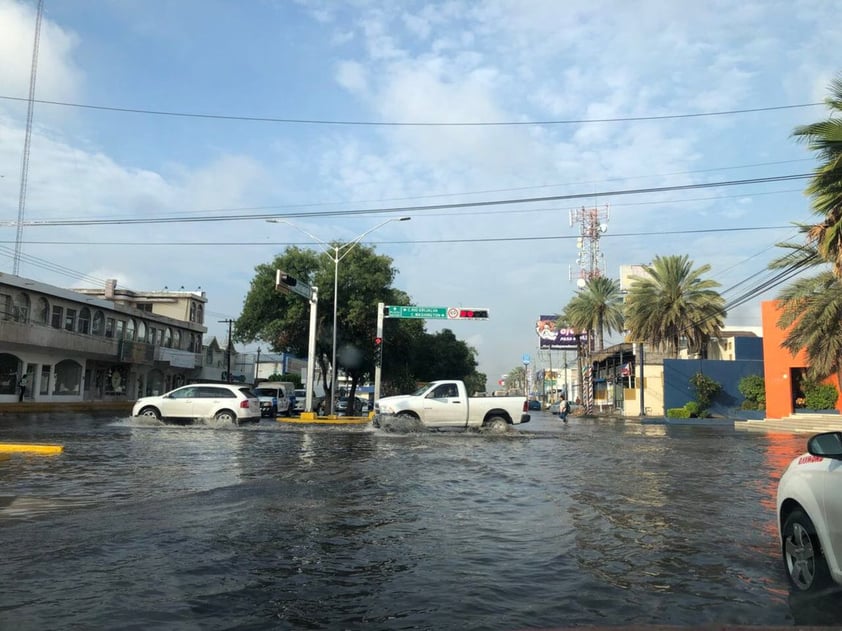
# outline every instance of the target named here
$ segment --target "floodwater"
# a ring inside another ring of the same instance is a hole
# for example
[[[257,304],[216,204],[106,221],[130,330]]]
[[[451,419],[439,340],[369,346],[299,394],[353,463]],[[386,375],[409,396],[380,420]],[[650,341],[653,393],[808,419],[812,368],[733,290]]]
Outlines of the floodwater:
[[[779,557],[775,518],[775,484],[790,459],[804,450],[804,436],[736,432],[729,428],[671,427],[572,418],[567,425],[538,411],[531,422],[503,435],[445,432],[389,433],[366,426],[315,427],[265,421],[253,426],[167,426],[150,420],[62,415],[0,416],[0,442],[47,442],[65,445],[61,456],[15,455],[0,461],[0,629],[514,629],[604,625],[842,625],[842,593],[797,600],[790,596]]]

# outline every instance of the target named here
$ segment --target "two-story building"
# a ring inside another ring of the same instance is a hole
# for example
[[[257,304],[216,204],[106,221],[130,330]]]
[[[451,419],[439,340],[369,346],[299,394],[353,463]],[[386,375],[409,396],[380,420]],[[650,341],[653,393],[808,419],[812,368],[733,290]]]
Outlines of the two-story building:
[[[65,289],[10,274],[0,274],[0,401],[16,401],[17,385],[23,373],[29,375],[28,398],[44,401],[129,400],[149,394],[159,394],[185,383],[201,365],[206,297],[203,291],[168,290],[145,292],[118,289],[116,280],[109,280],[102,289]]]

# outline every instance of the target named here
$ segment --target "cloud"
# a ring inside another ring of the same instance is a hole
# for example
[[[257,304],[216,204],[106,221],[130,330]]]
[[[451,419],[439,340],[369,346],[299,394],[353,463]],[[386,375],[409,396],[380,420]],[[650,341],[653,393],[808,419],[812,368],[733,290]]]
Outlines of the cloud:
[[[11,0],[0,0],[0,54],[0,83],[4,95],[26,98],[29,92],[36,18],[35,11],[31,5]],[[78,37],[57,25],[46,14],[42,20],[39,42],[36,89],[37,98],[56,100],[73,100],[81,93],[84,83],[84,74],[72,57],[79,43]],[[0,102],[0,106],[10,107],[9,102]]]

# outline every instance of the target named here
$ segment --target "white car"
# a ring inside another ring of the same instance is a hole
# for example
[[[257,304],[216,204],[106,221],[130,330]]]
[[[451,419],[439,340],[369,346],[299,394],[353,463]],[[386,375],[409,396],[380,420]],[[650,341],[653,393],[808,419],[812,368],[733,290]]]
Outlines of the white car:
[[[778,525],[784,566],[790,583],[799,592],[818,590],[834,582],[842,586],[842,431],[820,433],[808,439],[807,453],[794,459],[780,479],[777,495]]]
[[[238,424],[244,422],[260,422],[261,414],[259,401],[249,386],[233,384],[193,384],[183,386],[159,396],[144,397],[137,400],[133,407],[132,415],[184,423],[189,423],[196,419],[210,418],[218,421]]]

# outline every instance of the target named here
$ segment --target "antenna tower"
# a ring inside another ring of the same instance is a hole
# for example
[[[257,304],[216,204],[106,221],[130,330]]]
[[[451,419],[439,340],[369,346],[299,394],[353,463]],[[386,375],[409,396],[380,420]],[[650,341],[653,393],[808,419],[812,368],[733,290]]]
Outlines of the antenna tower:
[[[579,270],[577,281],[577,287],[581,289],[592,279],[603,275],[605,266],[604,256],[599,247],[599,241],[602,234],[606,232],[610,214],[607,204],[602,210],[595,207],[570,210],[570,226],[579,225],[580,235],[577,239],[577,263]]]
[[[29,161],[34,104],[38,54],[44,0],[38,0],[31,66],[30,80],[24,146],[22,158],[18,214],[15,247],[13,262],[13,274],[18,276],[20,264],[26,194],[27,190]]]

